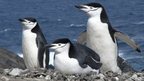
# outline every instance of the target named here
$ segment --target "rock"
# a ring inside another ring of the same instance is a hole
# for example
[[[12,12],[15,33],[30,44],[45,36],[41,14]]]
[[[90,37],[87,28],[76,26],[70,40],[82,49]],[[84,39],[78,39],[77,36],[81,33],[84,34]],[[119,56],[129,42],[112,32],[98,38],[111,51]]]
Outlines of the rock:
[[[25,69],[26,68],[24,62],[24,60],[14,53],[5,49],[1,48],[0,49],[0,68],[6,69],[7,68],[18,68]]]
[[[3,81],[9,81],[10,79],[5,76],[2,76],[1,79]]]
[[[3,73],[7,75],[8,74],[13,70],[11,69],[5,69],[4,68]]]
[[[16,68],[15,68],[10,71],[12,72],[9,72],[9,75],[16,76],[20,75],[23,71],[24,73],[24,70]]]
[[[138,77],[138,75],[136,74],[134,74],[127,80],[132,81],[144,81],[144,77]]]
[[[45,78],[45,79],[50,81],[51,80],[51,76],[49,75],[48,74]]]
[[[10,69],[4,69],[3,72],[5,75],[17,76],[21,76],[20,75],[28,73],[30,71],[27,69],[23,70],[18,68],[14,68]]]
[[[122,75],[117,74],[112,72],[109,72],[104,74],[100,73],[101,74],[96,74],[92,72],[87,74],[72,74],[74,75],[66,74],[62,74],[61,72],[54,70],[40,70],[38,71],[28,71],[23,74],[21,74],[18,76],[14,77],[10,75],[4,75],[0,74],[0,81],[7,81],[5,80],[10,81],[144,81],[144,73],[141,72],[141,73],[132,72],[122,73]],[[19,74],[19,71],[16,70],[16,68],[15,69],[16,71],[11,70],[10,72],[17,73],[18,72]],[[8,70],[7,71],[9,72]]]

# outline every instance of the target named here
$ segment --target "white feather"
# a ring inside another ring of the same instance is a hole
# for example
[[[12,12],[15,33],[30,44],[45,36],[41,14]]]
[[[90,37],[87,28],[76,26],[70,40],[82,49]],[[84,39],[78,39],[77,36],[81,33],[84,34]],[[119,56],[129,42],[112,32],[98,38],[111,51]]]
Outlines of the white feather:
[[[122,74],[120,69],[117,65],[117,44],[113,42],[112,37],[111,39],[110,33],[108,29],[108,24],[101,21],[101,17],[103,8],[98,6],[97,7],[86,5],[81,5],[81,10],[87,13],[89,17],[87,25],[87,34],[86,45],[90,48],[94,50],[98,55],[99,53],[100,59],[100,60],[102,63],[101,72],[112,71],[118,73]]]
[[[25,63],[28,69],[35,69],[35,68],[39,67],[38,58],[38,49],[36,43],[36,34],[31,32],[30,28],[29,30],[23,30],[22,35],[22,49]]]
[[[70,74],[74,74],[78,73],[78,74],[91,72],[92,71],[98,73],[98,70],[95,70],[88,66],[86,68],[82,68],[79,64],[78,60],[74,58],[69,58],[68,52],[69,50],[69,44],[65,44],[67,45],[61,48],[57,48],[55,52],[55,57],[54,64],[55,68],[63,73]]]
[[[121,71],[117,65],[117,44],[113,42],[112,37],[111,39],[110,33],[108,29],[108,25],[105,23],[103,23],[101,22],[99,17],[97,15],[96,17],[92,17],[88,19],[87,28],[87,46],[94,50],[94,51],[100,55],[100,58],[103,65],[102,64],[101,71],[105,72],[106,71],[111,71],[121,73]]]

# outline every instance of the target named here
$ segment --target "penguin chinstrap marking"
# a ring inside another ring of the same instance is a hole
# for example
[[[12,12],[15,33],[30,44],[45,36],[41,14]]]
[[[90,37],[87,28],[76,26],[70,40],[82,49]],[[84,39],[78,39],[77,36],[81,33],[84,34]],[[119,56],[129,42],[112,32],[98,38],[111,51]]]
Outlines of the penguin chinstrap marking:
[[[118,67],[117,62],[118,53],[117,50],[117,42],[115,36],[116,36],[121,39],[128,43],[128,44],[135,48],[135,45],[133,46],[133,41],[132,43],[127,40],[128,38],[124,34],[120,33],[114,29],[112,27],[109,21],[108,17],[104,8],[101,4],[97,3],[88,3],[90,4],[86,4],[77,6],[76,7],[85,12],[89,16],[87,24],[87,28],[86,33],[83,32],[81,36],[83,37],[78,39],[84,44],[86,43],[86,47],[87,46],[93,50],[99,55],[101,59],[101,63],[103,64],[100,70],[101,70],[101,72],[113,71],[113,72],[121,74],[121,69]],[[140,51],[138,48],[137,51]],[[85,39],[86,41],[86,42],[84,41]],[[85,35],[87,36],[84,36]]]
[[[61,38],[63,39],[59,39],[55,40],[50,46],[47,47],[55,52],[54,61],[54,65],[55,69],[56,69],[61,72],[67,74],[81,74],[85,73],[94,72],[99,73],[99,68],[101,67],[102,63],[100,63],[100,58],[94,51],[87,47],[83,45],[76,43],[72,44],[70,40],[66,38]]]
[[[40,28],[38,23],[35,18],[29,17],[21,19],[18,20],[21,22],[21,23],[23,27],[22,30],[22,49],[24,57],[24,61],[26,65],[26,66],[28,69],[33,70],[40,68],[48,68],[49,60],[49,51],[48,49],[44,49],[44,47],[47,43],[47,42]]]

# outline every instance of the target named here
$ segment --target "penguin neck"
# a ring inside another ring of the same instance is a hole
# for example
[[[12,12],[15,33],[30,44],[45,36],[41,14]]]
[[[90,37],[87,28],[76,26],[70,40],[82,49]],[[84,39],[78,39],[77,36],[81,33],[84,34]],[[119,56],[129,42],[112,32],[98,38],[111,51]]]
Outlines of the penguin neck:
[[[42,32],[41,27],[40,29],[38,22],[37,25],[31,30],[34,34],[35,33],[43,38],[43,40],[46,44],[46,40],[43,33]]]
[[[90,16],[88,20],[91,20],[97,22],[101,22],[101,20],[100,16]]]
[[[101,22],[106,23],[110,24],[109,23],[109,19],[104,8],[103,8],[102,12],[100,16],[101,20]]]
[[[69,55],[70,58],[74,58],[78,55],[76,55],[76,50],[74,44],[70,43],[69,54]]]
[[[69,58],[70,45],[71,44],[65,44],[67,45],[62,48],[59,48],[59,49],[55,51],[56,56],[62,56],[63,58],[66,57],[64,58]],[[59,50],[60,50],[60,51],[59,52]]]
[[[95,19],[95,21],[105,23],[109,23],[109,21],[108,17],[104,8],[102,8],[102,10],[100,14],[93,14],[89,15],[89,19]]]
[[[66,49],[69,49],[65,51],[67,55],[65,55],[66,57],[71,58],[75,58],[76,55],[75,54],[76,51],[74,45],[70,42],[67,47]]]
[[[40,30],[39,25],[37,22],[37,25],[31,30],[34,34],[35,33],[41,32],[41,28]]]

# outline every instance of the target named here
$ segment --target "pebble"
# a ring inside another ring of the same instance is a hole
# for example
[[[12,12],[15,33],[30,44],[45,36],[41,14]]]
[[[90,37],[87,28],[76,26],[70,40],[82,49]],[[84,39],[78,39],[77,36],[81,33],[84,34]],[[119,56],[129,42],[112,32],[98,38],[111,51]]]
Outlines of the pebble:
[[[9,75],[16,76],[20,75],[23,71],[22,69],[17,68],[13,68],[9,73]]]
[[[11,78],[14,78],[16,81],[18,81],[18,80],[16,80],[18,78],[23,80],[19,80],[19,81],[32,81],[36,79],[38,79],[35,81],[144,81],[144,73],[132,73],[130,72],[126,73],[121,74],[123,75],[118,75],[114,73],[110,72],[106,74],[101,74],[103,73],[97,74],[90,73],[88,74],[75,74],[73,75],[63,74],[60,72],[53,70],[47,70],[46,72],[39,70],[41,71],[31,72],[29,71],[24,74],[20,75],[18,74],[21,74],[21,72],[25,71],[26,70],[17,69],[19,68],[15,68],[13,69],[6,69],[5,68],[4,73],[8,73],[10,75],[3,76],[1,77],[2,81],[11,81],[10,77]],[[16,78],[12,77],[10,76],[16,76]],[[27,75],[28,76],[23,76],[23,75]],[[17,75],[19,75],[19,76],[17,76]],[[31,80],[28,80],[29,79]]]
[[[51,80],[51,76],[49,75],[48,75],[44,78],[47,80]]]
[[[10,79],[5,76],[2,76],[1,79],[3,81],[9,81]]]

